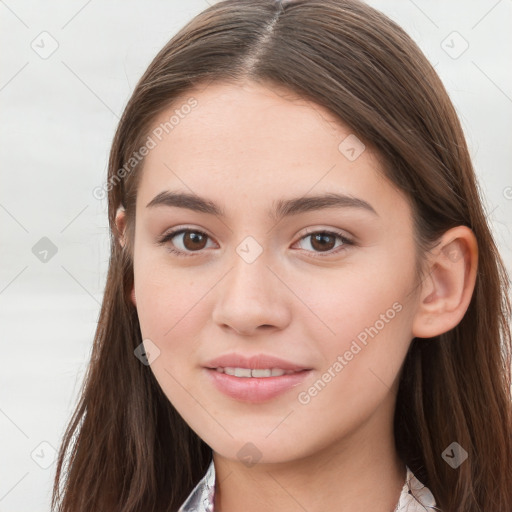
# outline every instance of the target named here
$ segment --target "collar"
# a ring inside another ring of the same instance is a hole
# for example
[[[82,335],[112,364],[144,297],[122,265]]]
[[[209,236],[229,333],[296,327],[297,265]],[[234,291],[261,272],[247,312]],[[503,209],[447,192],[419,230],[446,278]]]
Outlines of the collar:
[[[436,503],[431,491],[418,480],[408,466],[406,466],[406,479],[400,495],[399,501],[394,512],[429,512],[439,510],[436,506]],[[206,473],[194,488],[177,512],[214,512],[215,474],[215,470],[213,458],[206,472]]]

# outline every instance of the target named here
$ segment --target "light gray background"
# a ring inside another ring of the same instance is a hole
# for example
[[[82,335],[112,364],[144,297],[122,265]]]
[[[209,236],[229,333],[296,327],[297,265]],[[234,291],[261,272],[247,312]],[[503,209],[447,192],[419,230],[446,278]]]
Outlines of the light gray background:
[[[105,182],[109,148],[117,122],[138,78],[158,51],[188,20],[208,6],[207,0],[181,1],[60,1],[49,2],[0,0],[2,61],[0,70],[1,150],[0,224],[2,237],[0,275],[1,336],[0,385],[0,512],[34,512],[48,510],[55,465],[53,449],[57,449],[74,406],[88,360],[105,282],[109,252],[106,201],[93,198],[92,190]],[[503,255],[511,271],[512,175],[510,171],[512,120],[512,0],[413,0],[372,0],[368,3],[384,11],[408,31],[438,70],[461,118],[487,205],[488,217]],[[37,258],[32,248],[45,236],[57,247],[57,253],[44,262]],[[53,44],[59,47],[48,57]]]

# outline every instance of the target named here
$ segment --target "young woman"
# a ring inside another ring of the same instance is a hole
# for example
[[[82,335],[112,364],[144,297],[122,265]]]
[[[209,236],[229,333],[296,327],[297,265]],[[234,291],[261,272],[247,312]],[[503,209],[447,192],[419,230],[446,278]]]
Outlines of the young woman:
[[[289,2],[229,0],[214,4],[191,21],[159,52],[137,85],[121,119],[111,150],[107,186],[112,243],[109,273],[90,365],[78,404],[61,446],[53,493],[52,509],[67,512],[245,511],[504,512],[512,510],[511,351],[508,276],[490,232],[461,126],[443,85],[424,55],[404,31],[381,13],[356,0],[300,0]]]

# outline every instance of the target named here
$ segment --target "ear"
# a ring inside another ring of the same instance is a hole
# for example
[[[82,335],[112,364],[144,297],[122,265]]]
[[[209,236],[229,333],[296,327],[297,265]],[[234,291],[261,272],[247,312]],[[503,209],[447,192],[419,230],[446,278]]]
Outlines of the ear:
[[[126,226],[126,215],[125,210],[123,206],[119,206],[119,207],[116,213],[115,221],[117,230],[119,235],[118,240],[121,246],[124,247],[125,241],[124,233]],[[134,286],[133,287],[130,296],[132,302],[136,307],[136,300]]]
[[[118,233],[118,240],[121,246],[124,247],[125,243],[124,233],[126,225],[126,213],[124,208],[122,205],[118,207],[116,214],[115,221]]]
[[[478,246],[473,231],[467,226],[458,226],[449,230],[441,237],[440,242],[428,256],[429,262],[428,272],[421,284],[421,289],[419,301],[413,320],[412,333],[414,337],[429,338],[445,333],[459,324],[468,308],[475,287],[478,261]]]

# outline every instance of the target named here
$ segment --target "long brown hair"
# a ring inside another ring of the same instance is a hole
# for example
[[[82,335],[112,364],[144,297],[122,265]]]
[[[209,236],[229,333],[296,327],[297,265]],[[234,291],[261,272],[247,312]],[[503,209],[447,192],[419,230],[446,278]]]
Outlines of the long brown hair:
[[[226,0],[207,8],[178,32],[157,55],[136,86],[121,119],[111,149],[108,176],[108,210],[111,233],[111,255],[106,287],[90,362],[79,401],[65,433],[59,454],[52,498],[52,510],[67,512],[147,512],[176,511],[207,469],[213,451],[190,429],[163,393],[151,370],[134,356],[134,350],[142,341],[136,308],[130,300],[133,278],[132,253],[137,187],[144,159],[132,167],[125,166],[144,143],[156,116],[192,87],[218,80],[235,82],[248,79],[282,87],[327,108],[380,155],[386,177],[407,195],[413,208],[416,244],[420,258],[446,230],[461,224],[472,228],[479,246],[478,270],[474,292],[466,314],[457,327],[432,339],[413,338],[401,375],[394,422],[397,449],[402,459],[431,491],[443,512],[504,512],[512,510],[512,431],[510,302],[508,296],[509,278],[489,228],[461,125],[447,93],[430,63],[409,36],[385,15],[356,0],[303,0],[276,2],[268,0]],[[441,456],[452,442],[458,442],[470,456],[455,470]],[[121,204],[127,211],[127,244],[121,248],[114,215]]]

